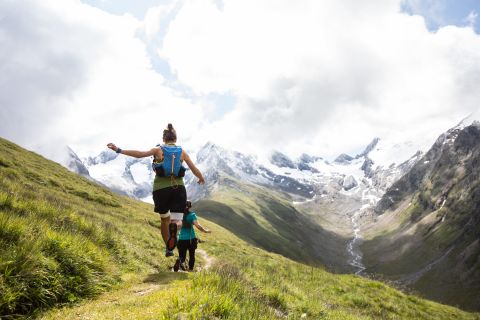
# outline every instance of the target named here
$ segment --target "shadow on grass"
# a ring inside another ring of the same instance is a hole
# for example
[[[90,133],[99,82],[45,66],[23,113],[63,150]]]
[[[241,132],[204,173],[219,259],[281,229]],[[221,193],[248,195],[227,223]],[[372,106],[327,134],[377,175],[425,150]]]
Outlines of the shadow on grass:
[[[252,244],[268,251],[280,254],[297,261],[314,265],[322,264],[331,271],[342,273],[348,271],[346,264],[347,258],[344,253],[347,241],[339,235],[324,229],[303,215],[292,207],[286,206],[265,196],[256,200],[260,208],[259,212],[249,212],[244,208],[239,207],[233,208],[223,203],[212,200],[202,200],[195,204],[195,209],[205,218],[224,227],[242,239]],[[261,216],[273,227],[274,231],[268,230],[257,222],[255,215]]]
[[[188,279],[188,273],[182,272],[161,271],[163,272],[153,273],[146,276],[143,282],[146,283],[167,284],[171,283],[172,281],[179,280],[184,280]]]

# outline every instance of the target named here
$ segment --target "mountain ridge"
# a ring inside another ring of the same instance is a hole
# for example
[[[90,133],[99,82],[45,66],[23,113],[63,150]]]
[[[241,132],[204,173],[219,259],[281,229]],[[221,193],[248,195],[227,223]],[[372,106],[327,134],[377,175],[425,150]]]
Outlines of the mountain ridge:
[[[480,250],[478,232],[478,227],[480,220],[480,175],[479,171],[480,155],[480,122],[474,122],[470,125],[454,127],[439,137],[432,147],[418,163],[407,174],[392,185],[378,203],[373,213],[378,221],[374,226],[365,232],[368,238],[363,246],[363,250],[367,266],[371,271],[383,274],[421,292],[428,297],[441,301],[459,305],[472,310],[477,310],[480,306],[480,272]],[[390,227],[384,228],[387,220]],[[385,233],[380,235],[382,227]]]

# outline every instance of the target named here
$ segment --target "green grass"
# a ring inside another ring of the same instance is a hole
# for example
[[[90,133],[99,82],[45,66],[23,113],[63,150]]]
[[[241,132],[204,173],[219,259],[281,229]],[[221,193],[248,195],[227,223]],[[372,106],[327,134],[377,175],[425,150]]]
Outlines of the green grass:
[[[248,245],[223,228],[207,222],[201,221],[214,231],[200,247],[217,259],[211,269],[189,274],[162,272],[146,275],[128,283],[122,289],[102,295],[99,299],[76,306],[53,311],[45,315],[43,319],[56,319],[62,316],[68,319],[83,319],[87,318],[104,319],[219,319],[298,319],[304,314],[313,319],[479,319],[479,315],[471,314],[400,292],[380,282],[368,280],[352,275],[334,275],[320,268],[310,267]]]
[[[206,218],[225,227],[243,240],[268,251],[277,253],[300,262],[316,265],[328,265],[329,270],[340,272],[345,272],[352,269],[345,263],[348,259],[345,248],[350,239],[341,236],[320,226],[313,217],[295,208],[291,199],[280,193],[275,192],[266,188],[246,183],[221,175],[219,185],[209,199],[199,201],[195,208]],[[303,250],[298,250],[299,245]]]
[[[61,166],[4,140],[0,140],[0,234],[0,315],[14,317],[27,314],[59,304],[70,303],[86,298],[94,297],[120,283],[120,276],[127,272],[143,272],[164,266],[165,259],[158,259],[160,238],[158,229],[144,222],[157,219],[149,206],[117,195],[68,171]]]
[[[281,318],[298,319],[304,315],[308,318],[321,319],[480,319],[479,315],[470,313],[405,294],[381,283],[350,275],[334,275],[320,268],[305,265],[255,247],[217,224],[200,219],[213,233],[201,237],[206,241],[199,246],[216,260],[210,269],[194,273],[173,273],[167,270],[172,261],[162,256],[163,248],[158,230],[159,220],[149,205],[117,195],[66,170],[60,166],[4,140],[0,140],[0,306],[0,317],[7,319],[11,318],[32,317],[46,319],[270,319]],[[265,225],[264,229],[274,231],[275,225]],[[198,266],[205,265],[200,256]],[[196,211],[202,217],[201,209]]]

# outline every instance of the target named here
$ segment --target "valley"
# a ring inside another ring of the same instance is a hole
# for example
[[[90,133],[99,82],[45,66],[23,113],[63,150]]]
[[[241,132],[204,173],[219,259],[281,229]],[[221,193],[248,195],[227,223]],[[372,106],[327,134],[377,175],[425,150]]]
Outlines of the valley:
[[[352,273],[369,277],[379,277],[394,281],[398,286],[418,291],[433,299],[476,310],[480,304],[470,293],[478,291],[478,236],[474,236],[476,213],[477,156],[478,140],[475,131],[479,124],[461,123],[441,136],[430,150],[417,150],[412,142],[390,144],[376,138],[357,156],[342,154],[330,162],[319,156],[304,154],[297,159],[292,159],[277,151],[267,160],[225,149],[213,143],[208,143],[196,153],[196,162],[206,178],[207,186],[198,186],[191,175],[187,175],[186,181],[189,197],[195,201],[195,209],[210,220],[221,225],[247,242],[264,249],[310,265],[323,266],[335,273]],[[148,201],[149,182],[153,179],[149,159],[131,159],[104,152],[97,157],[81,161],[92,178],[119,192]],[[453,269],[446,275],[437,272],[447,265]],[[472,200],[464,199],[458,202],[455,195],[464,197],[472,194]],[[461,181],[467,181],[474,187],[468,187]],[[457,159],[460,150],[466,155]]]
[[[305,216],[280,194],[261,196],[267,190],[252,186],[238,185],[228,177],[219,177],[237,191],[226,189],[224,195],[218,190],[218,201],[204,200],[197,202],[201,223],[213,231],[202,237],[199,254],[197,273],[171,273],[172,259],[164,257],[158,218],[151,210],[151,205],[112,192],[104,187],[69,171],[57,164],[0,138],[0,291],[0,317],[8,319],[34,318],[45,319],[154,319],[163,318],[282,319],[287,318],[342,319],[479,319],[479,315],[403,293],[383,283],[348,274],[338,275],[311,264],[299,263],[295,254],[292,259],[257,247],[255,241],[265,242],[265,233],[272,237],[271,246],[284,239],[286,244],[298,239],[287,226],[307,223]],[[325,242],[333,235],[312,224],[311,229],[323,233]],[[225,227],[232,217],[240,221],[235,228]],[[256,229],[261,227],[262,238],[249,237]],[[300,243],[296,243],[293,253],[301,254]],[[212,219],[222,214],[224,220],[217,224]],[[343,239],[341,252],[346,252],[345,247],[349,239]],[[318,248],[310,247],[305,252],[314,253]]]

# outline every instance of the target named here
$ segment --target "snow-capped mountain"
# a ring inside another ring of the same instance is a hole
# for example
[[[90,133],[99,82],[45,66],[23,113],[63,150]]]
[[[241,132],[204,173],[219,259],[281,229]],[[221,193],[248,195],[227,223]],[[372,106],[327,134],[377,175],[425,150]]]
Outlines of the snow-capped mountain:
[[[67,160],[65,164],[65,165],[69,170],[77,173],[89,179],[92,179],[90,175],[89,171],[83,162],[78,156],[71,148],[67,146]]]
[[[120,155],[110,150],[102,151],[98,156],[84,159],[83,162],[88,170],[91,177],[102,184],[116,192],[128,195],[128,196],[143,200],[151,203],[152,182],[154,178],[154,173],[151,168],[151,159],[146,158],[140,159]]]
[[[404,154],[406,149],[412,149],[411,144],[392,146],[385,145],[381,139],[375,138],[362,153],[355,156],[341,154],[331,163],[319,156],[303,154],[297,159],[292,159],[278,151],[273,151],[268,159],[260,159],[254,155],[248,155],[226,149],[211,142],[207,143],[196,153],[195,163],[204,174],[206,185],[197,185],[195,177],[188,171],[185,179],[189,198],[195,200],[207,197],[218,186],[220,174],[224,174],[243,182],[265,186],[290,195],[297,202],[313,200],[319,197],[335,197],[336,193],[359,194],[366,189],[373,195],[372,199],[379,199],[388,187],[410,169],[421,156],[422,152],[412,152],[408,158]],[[86,172],[94,179],[114,190],[151,203],[151,191],[154,174],[151,168],[151,158],[138,159],[116,154],[110,150],[106,150],[94,157],[90,157],[81,161],[76,157],[75,163],[80,163],[84,166],[77,166],[79,172]],[[389,162],[388,159],[405,159],[402,163]]]
[[[395,280],[399,284],[413,289],[432,299],[473,310],[479,307],[480,299],[480,247],[479,243],[480,225],[480,122],[464,122],[440,135],[434,144],[411,169],[388,189],[363,223],[364,244],[359,247],[364,258],[366,270],[370,273],[379,273],[388,279]]]

